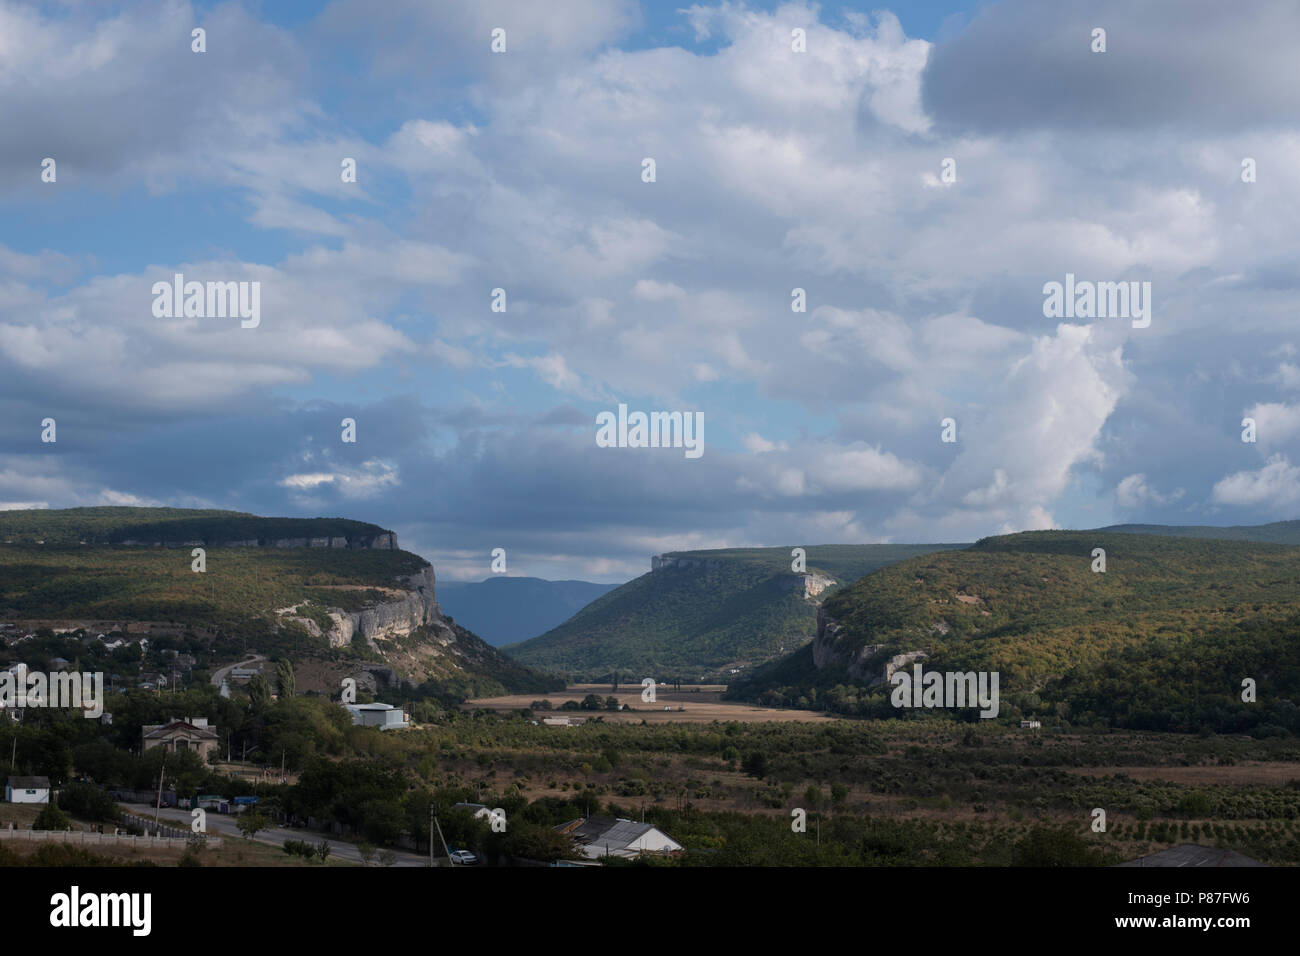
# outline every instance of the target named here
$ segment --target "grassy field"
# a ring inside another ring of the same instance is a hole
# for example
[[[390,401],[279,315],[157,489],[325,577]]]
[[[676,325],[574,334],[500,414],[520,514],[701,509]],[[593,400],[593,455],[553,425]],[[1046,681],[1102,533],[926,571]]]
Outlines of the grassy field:
[[[682,691],[675,691],[666,685],[656,687],[656,702],[650,703],[642,701],[640,687],[635,687],[610,695],[610,684],[573,684],[565,691],[548,695],[526,694],[474,699],[461,706],[466,710],[483,709],[503,711],[527,709],[538,699],[549,699],[559,713],[579,717],[602,717],[607,723],[709,723],[715,721],[770,722],[822,722],[833,718],[813,711],[767,708],[721,699],[726,685],[682,685]],[[603,697],[615,696],[627,709],[620,711],[558,711],[559,705],[568,700],[580,701],[592,692]],[[549,714],[540,710],[535,712],[536,717]]]

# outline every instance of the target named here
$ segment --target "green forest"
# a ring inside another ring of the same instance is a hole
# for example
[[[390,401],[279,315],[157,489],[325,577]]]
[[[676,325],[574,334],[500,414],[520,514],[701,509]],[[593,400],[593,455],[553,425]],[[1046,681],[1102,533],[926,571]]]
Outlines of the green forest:
[[[230,511],[164,508],[110,507],[87,507],[67,509],[28,509],[0,511],[0,544],[22,544],[43,541],[47,545],[93,545],[116,544],[129,540],[183,542],[194,541],[217,542],[309,537],[343,537],[358,540],[389,532],[370,523],[340,518],[270,518]]]
[[[927,655],[927,670],[1000,672],[1002,720],[1036,715],[1048,721],[1169,731],[1239,731],[1262,735],[1300,731],[1300,548],[1255,542],[1094,532],[1033,532],[981,540],[968,550],[943,552],[878,570],[826,600],[825,615],[842,627],[833,645],[837,663],[818,670],[808,647],[733,684],[730,695],[771,705],[809,707],[862,716],[897,717],[884,684],[870,685],[893,655],[918,649]],[[1242,701],[1242,681],[1255,680],[1257,701]],[[1106,571],[1092,571],[1095,548],[1105,549]],[[862,658],[860,679],[850,676],[846,663]]]
[[[574,680],[601,679],[615,670],[670,675],[693,680],[726,679],[728,668],[750,666],[788,652],[810,640],[816,628],[816,603],[803,598],[802,577],[791,572],[791,547],[673,552],[670,557],[695,561],[691,567],[668,567],[641,576],[598,598],[568,621],[538,637],[502,649],[522,663],[563,674]],[[806,573],[826,575],[842,585],[883,566],[919,555],[964,545],[827,545],[806,547]]]

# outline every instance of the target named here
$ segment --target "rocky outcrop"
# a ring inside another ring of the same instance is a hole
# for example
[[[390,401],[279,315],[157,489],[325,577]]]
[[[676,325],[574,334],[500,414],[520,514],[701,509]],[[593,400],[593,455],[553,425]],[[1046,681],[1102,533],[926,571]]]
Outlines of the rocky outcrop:
[[[835,580],[825,575],[817,573],[790,573],[781,575],[779,579],[782,586],[790,590],[802,590],[802,595],[805,600],[813,600],[828,588],[837,584]]]
[[[332,648],[350,645],[358,637],[373,649],[378,649],[377,642],[408,636],[418,628],[444,623],[444,618],[435,598],[435,574],[432,565],[426,565],[421,571],[400,580],[402,596],[389,601],[380,602],[357,611],[331,609],[326,613],[332,624],[324,630],[312,619],[297,615],[297,607],[281,609],[276,612],[289,621],[300,624],[312,637],[325,637]]]
[[[887,646],[882,644],[865,644],[853,652],[840,643],[844,633],[843,625],[836,622],[821,606],[818,610],[816,635],[811,645],[814,663],[818,669],[834,666],[844,666],[852,679],[865,682],[869,686],[887,682],[898,669],[909,666],[916,661],[926,659],[926,653],[920,650],[909,650],[894,655],[886,662],[882,673],[874,667],[869,671],[867,667],[868,662]]]

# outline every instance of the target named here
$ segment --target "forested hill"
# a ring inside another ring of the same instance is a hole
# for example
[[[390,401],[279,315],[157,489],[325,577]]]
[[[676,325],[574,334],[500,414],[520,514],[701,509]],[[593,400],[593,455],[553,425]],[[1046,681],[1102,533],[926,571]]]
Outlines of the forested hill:
[[[792,571],[792,547],[685,551],[655,557],[651,571],[600,597],[564,623],[537,638],[503,649],[522,663],[579,678],[602,678],[613,671],[687,679],[725,679],[732,669],[742,670],[787,652],[809,641],[815,632],[817,605],[833,589],[883,566],[917,555],[965,545],[932,544],[924,545],[826,545],[805,547],[805,571]]]
[[[271,518],[228,512],[169,509],[93,508],[0,512],[0,623],[10,639],[28,630],[143,635],[211,661],[232,662],[252,652],[285,656],[296,662],[317,659],[381,662],[412,683],[433,682],[444,696],[554,690],[558,683],[509,659],[470,632],[446,619],[436,601],[433,567],[421,556],[397,549],[393,533],[365,522],[331,518]],[[6,654],[0,637],[0,659],[20,659],[34,644],[12,645]],[[201,572],[186,545],[198,541],[205,545]],[[70,660],[90,648],[69,646],[63,655]],[[128,541],[169,545],[160,547],[132,545]]]
[[[179,547],[194,543],[211,546],[238,544],[246,546],[272,546],[277,542],[304,542],[301,546],[368,547],[397,547],[393,532],[370,523],[340,518],[276,518],[231,511],[164,508],[92,507],[66,509],[35,509],[0,511],[0,543],[63,545],[159,544]],[[383,538],[391,535],[391,545]]]
[[[1178,526],[1131,524],[1108,526],[1097,531],[1107,532],[1247,541],[1265,542],[1300,546],[1300,520],[1288,520],[1253,526]]]
[[[985,539],[968,549],[915,558],[872,573],[827,600],[815,642],[730,687],[733,696],[769,704],[818,707],[862,716],[897,717],[883,682],[886,664],[897,655],[924,653],[926,670],[999,672],[1003,720],[1031,716],[1079,724],[1183,731],[1300,730],[1300,548],[1268,543],[1097,531],[1093,532],[1035,532]],[[1257,703],[1241,701],[1244,678],[1257,681]],[[1094,571],[1094,549],[1105,550],[1105,571]]]

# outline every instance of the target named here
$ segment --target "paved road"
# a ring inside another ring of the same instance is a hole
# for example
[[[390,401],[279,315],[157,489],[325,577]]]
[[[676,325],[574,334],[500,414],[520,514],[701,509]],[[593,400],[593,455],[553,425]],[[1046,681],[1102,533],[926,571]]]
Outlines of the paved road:
[[[247,660],[225,666],[212,673],[211,682],[213,686],[220,687],[226,676],[232,669],[245,666],[265,659],[264,657],[255,654]]]
[[[317,846],[323,837],[316,831],[288,828],[273,827],[257,833],[254,841],[281,847],[286,839],[303,840]],[[155,812],[159,812],[159,819],[188,830],[192,819],[189,811],[164,807],[159,811],[146,804],[128,804],[122,804],[127,807],[136,815],[151,821]],[[208,832],[226,839],[243,839],[236,825],[234,816],[208,811],[205,819]],[[327,839],[333,856],[360,863],[361,858],[356,846],[349,842]],[[428,856],[393,849],[397,857],[396,867],[428,867]]]

